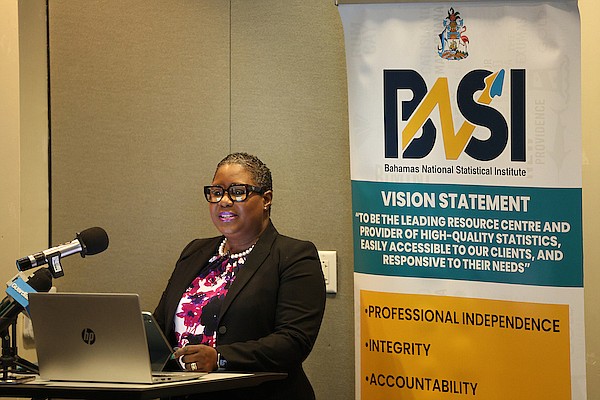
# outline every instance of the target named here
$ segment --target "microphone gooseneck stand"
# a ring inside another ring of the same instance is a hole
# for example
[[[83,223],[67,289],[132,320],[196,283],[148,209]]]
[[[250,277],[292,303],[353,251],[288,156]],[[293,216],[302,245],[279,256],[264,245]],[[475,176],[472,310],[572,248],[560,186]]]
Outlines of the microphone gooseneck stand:
[[[2,352],[0,358],[0,362],[2,373],[0,380],[0,384],[8,384],[23,383],[35,379],[35,375],[39,372],[38,367],[33,363],[22,358],[18,355],[17,342],[17,319],[15,318],[9,328],[5,329],[1,334]]]
[[[34,379],[39,370],[36,365],[18,356],[17,349],[17,323],[18,317],[23,310],[27,308],[28,302],[28,298],[27,293],[31,293],[40,291],[45,292],[49,291],[52,286],[52,272],[46,268],[41,268],[28,277],[24,280],[20,273],[7,283],[7,296],[0,303],[0,334],[1,346],[0,365],[1,371],[0,384],[7,383],[21,383],[25,381]]]

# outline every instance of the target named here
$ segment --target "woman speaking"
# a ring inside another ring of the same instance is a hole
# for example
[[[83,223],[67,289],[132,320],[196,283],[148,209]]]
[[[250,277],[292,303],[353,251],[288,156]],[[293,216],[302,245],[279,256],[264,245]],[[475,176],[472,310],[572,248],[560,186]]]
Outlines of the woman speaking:
[[[225,392],[225,399],[315,399],[315,394],[302,368],[302,363],[310,353],[317,337],[325,308],[325,285],[316,248],[312,243],[280,235],[269,218],[273,197],[271,171],[257,157],[244,153],[235,153],[227,156],[218,165],[211,185],[204,187],[204,194],[208,202],[211,220],[223,236],[194,240],[184,248],[154,314],[156,319],[174,346],[179,347],[175,355],[185,369],[193,371],[212,371],[216,370],[285,372],[289,376],[284,380],[267,382],[256,387]]]

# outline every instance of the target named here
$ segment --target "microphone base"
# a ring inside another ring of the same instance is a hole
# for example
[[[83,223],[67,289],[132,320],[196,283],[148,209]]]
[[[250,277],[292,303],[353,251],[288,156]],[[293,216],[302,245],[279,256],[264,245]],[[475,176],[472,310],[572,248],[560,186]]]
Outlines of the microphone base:
[[[20,384],[32,381],[36,379],[36,375],[27,375],[9,374],[8,378],[0,377],[0,386],[6,384]]]
[[[9,384],[23,383],[29,380],[35,379],[35,375],[39,373],[39,368],[34,364],[18,356],[16,337],[17,333],[16,328],[16,317],[11,326],[0,333],[1,337],[2,351],[0,358],[0,384],[4,383]]]

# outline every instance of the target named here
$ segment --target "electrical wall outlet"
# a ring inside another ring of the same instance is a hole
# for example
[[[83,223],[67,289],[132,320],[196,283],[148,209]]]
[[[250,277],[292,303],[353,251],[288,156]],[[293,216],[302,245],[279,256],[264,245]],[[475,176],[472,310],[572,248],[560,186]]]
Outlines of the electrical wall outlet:
[[[336,251],[318,251],[319,256],[323,273],[325,280],[327,293],[337,293],[337,255]]]

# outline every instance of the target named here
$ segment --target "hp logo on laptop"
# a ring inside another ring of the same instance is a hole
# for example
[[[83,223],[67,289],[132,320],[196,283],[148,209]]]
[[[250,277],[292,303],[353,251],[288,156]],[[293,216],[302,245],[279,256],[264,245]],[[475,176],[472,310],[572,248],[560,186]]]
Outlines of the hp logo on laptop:
[[[83,341],[87,344],[92,345],[95,343],[95,334],[93,330],[88,328],[86,328],[82,330],[82,337]]]

